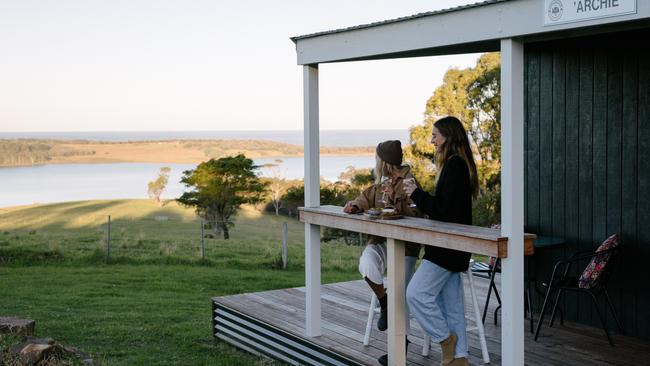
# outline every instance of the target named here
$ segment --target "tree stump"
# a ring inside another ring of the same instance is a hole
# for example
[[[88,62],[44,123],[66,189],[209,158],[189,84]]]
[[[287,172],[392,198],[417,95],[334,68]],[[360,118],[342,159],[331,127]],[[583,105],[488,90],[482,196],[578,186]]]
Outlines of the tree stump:
[[[17,335],[24,336],[33,335],[35,330],[35,321],[30,319],[21,319],[13,317],[0,317],[0,333]]]

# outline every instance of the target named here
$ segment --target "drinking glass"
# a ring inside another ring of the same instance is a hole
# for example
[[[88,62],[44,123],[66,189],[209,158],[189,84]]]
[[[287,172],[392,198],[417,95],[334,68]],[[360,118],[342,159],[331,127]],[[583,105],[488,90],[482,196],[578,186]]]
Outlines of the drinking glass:
[[[384,207],[389,207],[393,204],[391,203],[389,198],[386,193],[387,190],[390,186],[392,182],[391,178],[387,176],[382,176],[381,179],[381,184],[382,196],[381,201],[384,205]]]

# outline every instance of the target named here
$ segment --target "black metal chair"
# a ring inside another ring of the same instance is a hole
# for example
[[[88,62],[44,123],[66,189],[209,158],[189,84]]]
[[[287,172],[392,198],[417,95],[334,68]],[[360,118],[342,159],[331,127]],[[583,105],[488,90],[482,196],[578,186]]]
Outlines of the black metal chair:
[[[549,282],[543,285],[547,286],[547,290],[536,329],[534,339],[537,341],[543,322],[546,308],[553,293],[557,291],[549,324],[552,328],[562,294],[566,291],[571,291],[590,295],[610,345],[614,345],[602,314],[599,308],[597,299],[600,295],[604,294],[611,313],[618,327],[620,334],[623,330],[610,299],[606,286],[608,281],[611,276],[617,258],[620,251],[620,245],[618,244],[608,249],[600,251],[589,250],[576,253],[572,255],[569,259],[558,261],[555,265]],[[607,258],[601,271],[599,276],[593,282],[589,288],[583,288],[579,286],[579,278],[568,274],[574,264],[581,261],[591,260],[597,257]],[[563,317],[561,317],[560,324],[563,324]]]
[[[501,273],[501,268],[500,259],[495,257],[490,257],[489,263],[481,262],[476,262],[472,265],[471,270],[477,278],[478,277],[485,278],[490,280],[488,287],[488,291],[482,315],[482,321],[484,324],[492,295],[494,293],[498,304],[494,311],[494,325],[496,326],[498,322],[498,313],[501,308],[501,299],[495,283],[495,277],[497,273]],[[530,283],[526,283],[524,307],[525,305],[525,314],[529,315],[530,329],[531,334],[534,330],[534,320],[531,305],[532,307],[532,301],[530,291]]]
[[[495,283],[495,277],[497,273],[500,273],[500,261],[494,257],[490,257],[490,261],[488,263],[482,262],[474,262],[471,269],[475,276],[491,280],[490,281],[488,287],[488,291],[482,315],[482,322],[485,323],[488,308],[492,294],[494,294],[498,303],[497,307],[494,311],[494,324],[497,325],[497,313],[501,306],[501,299]]]

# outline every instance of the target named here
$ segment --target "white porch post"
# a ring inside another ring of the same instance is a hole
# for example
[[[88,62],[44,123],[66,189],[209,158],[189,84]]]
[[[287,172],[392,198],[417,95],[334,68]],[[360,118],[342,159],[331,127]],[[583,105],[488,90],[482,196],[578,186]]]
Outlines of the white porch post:
[[[523,152],[523,132],[524,52],[523,43],[512,39],[501,39],[501,137],[502,141],[501,210],[502,235],[508,236],[508,256],[502,260],[502,348],[501,353],[503,366],[519,366],[524,364],[524,256],[523,225],[524,221]]]
[[[320,207],[320,196],[319,147],[319,108],[318,85],[318,65],[304,65],[303,70],[304,118],[304,161],[305,207]],[[312,337],[321,335],[321,295],[320,291],[321,283],[320,238],[320,225],[305,224],[305,270],[306,302],[305,327],[306,335]]]
[[[406,361],[406,350],[405,346],[406,328],[406,315],[405,292],[405,275],[404,266],[405,246],[403,241],[387,238],[388,289],[388,365],[405,365]]]

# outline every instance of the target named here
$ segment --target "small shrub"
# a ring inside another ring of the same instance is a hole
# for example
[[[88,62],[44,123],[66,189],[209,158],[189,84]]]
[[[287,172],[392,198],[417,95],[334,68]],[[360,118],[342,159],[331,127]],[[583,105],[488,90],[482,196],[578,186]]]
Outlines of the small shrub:
[[[161,243],[159,247],[159,251],[160,255],[165,256],[170,256],[174,254],[177,250],[177,248],[176,244],[172,243]]]
[[[49,242],[48,245],[49,253],[46,253],[45,257],[47,258],[58,259],[63,259],[64,257],[64,253],[60,243],[56,242]]]
[[[488,191],[481,194],[473,203],[473,225],[487,227],[500,222],[500,204],[501,196],[499,191]]]
[[[272,259],[270,265],[271,268],[274,269],[283,269],[283,264],[282,255],[281,253],[277,253]],[[288,263],[287,266],[288,268]]]
[[[99,241],[92,251],[89,255],[88,258],[91,262],[95,262],[102,261],[105,259],[106,255],[106,249],[105,244],[103,241]]]

